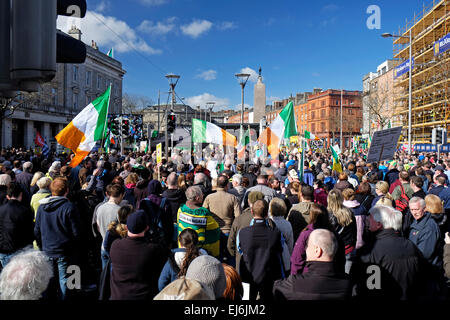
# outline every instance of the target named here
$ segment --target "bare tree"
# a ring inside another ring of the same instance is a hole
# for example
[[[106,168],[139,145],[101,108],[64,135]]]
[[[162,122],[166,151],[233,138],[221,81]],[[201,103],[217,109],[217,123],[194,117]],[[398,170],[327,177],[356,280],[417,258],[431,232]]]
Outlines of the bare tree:
[[[154,104],[154,101],[150,98],[146,96],[133,94],[125,93],[122,98],[122,112],[125,114],[141,114],[143,110],[149,106]]]
[[[391,112],[392,106],[389,107],[389,99],[391,98],[388,85],[378,86],[378,82],[375,82],[372,90],[367,92],[363,93],[363,97],[368,109],[369,133],[371,132],[371,125],[374,121],[379,124],[380,128],[385,128],[388,124],[391,117]]]

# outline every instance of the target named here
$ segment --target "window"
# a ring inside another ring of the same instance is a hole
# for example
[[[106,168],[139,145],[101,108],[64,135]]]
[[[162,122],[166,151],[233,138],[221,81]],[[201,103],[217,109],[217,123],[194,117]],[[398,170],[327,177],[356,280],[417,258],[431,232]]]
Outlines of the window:
[[[73,106],[74,110],[77,110],[78,108],[78,95],[77,93],[73,93]]]
[[[321,117],[324,118],[326,114],[325,109],[322,109],[321,112]]]
[[[312,123],[311,126],[311,130],[314,134],[315,130],[315,123]]]
[[[311,117],[311,119],[314,119],[315,117],[315,113],[313,110]]]
[[[325,106],[325,101],[322,101],[321,104],[321,106]]]
[[[51,89],[52,93],[52,105],[55,106],[58,104],[57,101],[58,100],[57,97],[57,89],[55,88],[53,88]]]
[[[87,71],[86,74],[86,85],[89,86],[91,85],[91,79],[92,73],[91,71]]]
[[[321,132],[325,132],[325,123],[323,122],[321,122]]]
[[[339,105],[339,100],[336,100],[336,105]]]
[[[102,77],[99,75],[98,74],[97,81],[97,89],[101,89]]]
[[[78,66],[73,66],[73,81],[77,81],[78,79]]]

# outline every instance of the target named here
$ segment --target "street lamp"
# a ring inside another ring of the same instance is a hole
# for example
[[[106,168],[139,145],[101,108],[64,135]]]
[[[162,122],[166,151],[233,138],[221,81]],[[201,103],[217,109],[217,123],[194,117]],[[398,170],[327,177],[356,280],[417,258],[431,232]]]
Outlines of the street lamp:
[[[171,74],[167,74],[165,77],[168,79],[171,90],[172,96],[171,109],[173,112],[175,100],[175,94],[174,90],[180,77],[179,75]],[[165,120],[165,154],[168,160],[169,157],[168,152],[168,113],[168,105],[166,105]]]
[[[408,101],[409,99],[408,120],[408,153],[410,156],[412,147],[411,144],[412,143],[411,136],[412,129],[411,125],[412,109],[412,32],[410,29],[409,33],[409,37],[405,36],[397,35],[393,35],[389,33],[383,33],[382,36],[384,38],[400,38],[409,39],[409,94]]]
[[[213,108],[215,104],[215,102],[207,102],[206,104],[206,108],[209,109],[210,113],[210,121],[208,122],[211,122],[211,113]],[[209,108],[207,107],[210,106]]]
[[[244,113],[244,89],[247,82],[250,76],[250,74],[240,73],[239,74],[235,74],[235,75],[239,82],[241,86],[242,90],[242,98],[241,113],[240,132],[240,138],[242,138],[243,133]]]

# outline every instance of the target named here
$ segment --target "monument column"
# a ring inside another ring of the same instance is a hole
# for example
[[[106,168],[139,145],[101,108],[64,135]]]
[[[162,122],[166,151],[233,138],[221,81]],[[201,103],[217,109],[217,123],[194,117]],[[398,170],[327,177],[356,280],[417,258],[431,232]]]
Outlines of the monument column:
[[[253,123],[260,123],[260,120],[265,116],[266,100],[266,90],[265,85],[262,81],[261,70],[261,68],[259,68],[259,76],[257,82],[254,87],[254,110]]]

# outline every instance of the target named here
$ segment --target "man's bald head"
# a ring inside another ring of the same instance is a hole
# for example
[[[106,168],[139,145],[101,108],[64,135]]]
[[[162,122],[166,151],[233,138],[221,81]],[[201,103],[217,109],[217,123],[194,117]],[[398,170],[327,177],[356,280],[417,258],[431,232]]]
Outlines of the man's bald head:
[[[328,230],[324,229],[315,229],[310,235],[308,239],[306,254],[307,254],[307,261],[321,261],[328,262],[333,261],[334,257],[336,254],[338,246],[336,238],[333,233]]]

